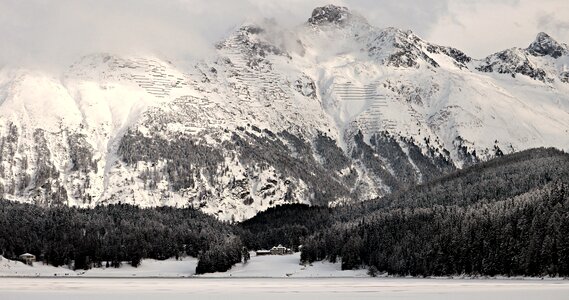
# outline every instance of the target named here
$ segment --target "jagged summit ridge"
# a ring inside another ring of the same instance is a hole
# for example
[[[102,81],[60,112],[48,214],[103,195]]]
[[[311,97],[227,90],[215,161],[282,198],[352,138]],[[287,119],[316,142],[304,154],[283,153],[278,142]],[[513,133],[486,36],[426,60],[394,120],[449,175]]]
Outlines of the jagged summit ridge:
[[[567,46],[558,42],[546,33],[540,32],[528,48],[520,48],[514,47],[491,55],[480,61],[475,67],[478,71],[487,72],[496,72],[502,74],[510,74],[513,78],[518,74],[523,75],[546,84],[553,84],[558,81],[565,84],[569,82],[569,73],[567,70],[567,59],[569,59],[569,50]]]
[[[331,4],[322,7],[318,7],[314,9],[311,16],[308,21],[308,23],[314,25],[331,24],[342,25],[346,23],[354,17],[347,7],[332,5]]]
[[[427,181],[456,168],[528,148],[547,146],[569,149],[569,71],[569,55],[557,57],[560,44],[541,33],[529,49],[514,48],[477,60],[454,48],[433,44],[408,31],[392,28],[376,28],[342,6],[327,6],[315,9],[309,21],[290,29],[268,22],[243,24],[220,43],[208,58],[181,66],[157,57],[125,57],[102,54],[84,58],[59,76],[0,70],[0,197],[46,205],[68,204],[85,207],[118,202],[148,206],[171,205],[196,207],[226,220],[242,220],[272,206],[288,203],[331,205],[379,197],[407,186]]]
[[[527,49],[532,55],[539,56],[544,56],[548,55],[554,58],[558,58],[569,53],[567,46],[559,43],[549,35],[544,32],[540,32],[537,36],[535,40]]]

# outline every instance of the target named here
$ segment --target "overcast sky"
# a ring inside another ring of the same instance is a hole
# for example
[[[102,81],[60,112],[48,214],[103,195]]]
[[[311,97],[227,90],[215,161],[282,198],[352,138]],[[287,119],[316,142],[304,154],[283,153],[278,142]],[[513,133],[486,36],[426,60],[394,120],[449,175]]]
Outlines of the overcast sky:
[[[213,42],[221,39],[233,28],[248,19],[273,18],[285,26],[292,26],[305,21],[314,7],[331,3],[343,5],[361,13],[374,25],[381,27],[392,26],[412,30],[425,39],[439,44],[454,46],[477,58],[514,46],[526,47],[539,31],[546,31],[561,42],[569,42],[569,0],[331,0],[104,0],[0,0],[0,64],[70,63],[82,55],[98,52],[126,53],[135,52],[155,52],[176,58],[193,57],[206,54]]]

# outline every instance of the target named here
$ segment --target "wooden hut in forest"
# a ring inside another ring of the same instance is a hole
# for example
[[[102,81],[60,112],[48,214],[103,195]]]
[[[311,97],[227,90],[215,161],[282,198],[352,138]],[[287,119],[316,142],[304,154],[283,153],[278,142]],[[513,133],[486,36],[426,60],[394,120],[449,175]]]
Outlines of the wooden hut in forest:
[[[19,260],[31,266],[36,260],[36,256],[32,254],[28,253],[24,253],[19,256]]]

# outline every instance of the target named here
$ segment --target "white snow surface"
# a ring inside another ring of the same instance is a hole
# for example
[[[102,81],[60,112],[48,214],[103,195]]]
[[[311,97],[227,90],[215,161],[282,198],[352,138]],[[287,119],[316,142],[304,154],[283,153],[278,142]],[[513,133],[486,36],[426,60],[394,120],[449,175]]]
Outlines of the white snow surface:
[[[329,300],[344,299],[357,299],[438,300],[442,299],[469,300],[481,299],[490,300],[516,299],[533,300],[565,300],[569,292],[569,282],[542,281],[478,280],[453,280],[357,278],[299,279],[295,278],[277,279],[256,278],[242,279],[237,278],[227,279],[117,279],[101,278],[97,279],[75,278],[54,279],[38,278],[3,278],[0,282],[0,298],[4,300],[22,300],[37,299],[48,300],[73,299],[77,300],[90,299],[124,300],[129,299],[143,300],[148,299],[234,299],[239,300],[284,299],[311,299],[320,298]]]
[[[327,261],[314,262],[308,265],[300,264],[300,253],[296,253],[291,255],[276,255],[257,256],[253,253],[251,253],[252,258],[245,264],[241,263],[236,265],[228,271],[202,275],[208,277],[270,277],[274,278],[283,277],[300,277],[304,278],[321,277],[368,277],[367,270],[350,270],[342,271],[340,263],[331,263]]]
[[[334,264],[326,261],[318,262],[308,265],[300,265],[300,253],[289,255],[280,255],[257,256],[252,252],[252,258],[245,264],[239,263],[227,272],[223,272],[195,275],[195,271],[197,264],[197,258],[187,257],[179,260],[171,259],[161,261],[150,259],[144,259],[139,267],[135,268],[125,262],[118,268],[95,268],[88,270],[78,270],[74,271],[64,267],[54,267],[37,262],[30,266],[18,261],[12,261],[0,256],[0,277],[136,277],[140,278],[157,277],[171,278],[176,277],[209,277],[224,278],[243,277],[247,278],[254,277],[276,278],[293,277],[319,278],[326,277],[368,277],[365,269],[359,270],[342,271],[339,263]]]
[[[174,259],[169,259],[161,261],[152,259],[144,259],[139,267],[135,268],[126,262],[122,264],[120,268],[93,268],[89,270],[74,270],[64,267],[55,267],[38,262],[34,262],[33,266],[29,266],[19,261],[9,260],[0,256],[0,277],[98,277],[162,277],[167,277],[169,278],[194,276],[197,263],[197,259],[192,257],[186,257],[178,260]]]
[[[530,60],[530,65],[542,68],[551,81],[544,82],[519,75],[480,72],[476,69],[483,61],[459,62],[443,52],[449,49],[428,43],[410,32],[392,28],[381,29],[372,27],[359,17],[344,26],[312,26],[305,24],[290,30],[274,30],[275,24],[261,24],[262,31],[255,33],[243,26],[218,45],[214,58],[190,63],[177,63],[158,56],[120,57],[110,54],[97,54],[84,57],[60,75],[27,69],[0,68],[0,136],[8,141],[17,132],[15,139],[2,149],[0,182],[4,199],[41,204],[50,200],[49,194],[63,186],[66,192],[58,195],[63,203],[84,207],[121,202],[148,207],[161,205],[194,206],[225,220],[244,220],[273,205],[282,204],[286,186],[277,186],[273,197],[266,200],[253,192],[254,205],[247,205],[231,191],[217,189],[220,193],[202,204],[202,190],[216,190],[215,184],[199,177],[197,187],[174,192],[167,180],[158,181],[156,189],[147,189],[141,179],[141,171],[151,166],[142,162],[135,167],[126,165],[116,153],[121,139],[128,129],[147,135],[158,134],[168,140],[186,134],[215,147],[231,138],[230,132],[248,124],[276,132],[286,130],[310,140],[319,132],[325,132],[347,151],[350,147],[348,138],[361,129],[367,142],[372,134],[382,131],[398,136],[412,139],[426,152],[428,147],[450,151],[449,156],[459,168],[463,164],[456,150],[458,140],[483,159],[492,158],[496,146],[506,153],[544,146],[569,150],[569,83],[563,82],[560,73],[569,69],[569,56],[553,57],[533,57],[524,48],[512,51]],[[74,135],[81,135],[93,155],[93,167],[84,172],[73,168],[69,138]],[[245,174],[246,167],[226,157],[227,172],[218,181],[225,184]],[[366,170],[361,169],[359,181],[370,181],[369,198],[379,196],[386,192],[380,185],[365,177]],[[249,183],[251,190],[268,178],[281,176],[269,168]],[[47,172],[54,178],[42,183],[37,177],[42,160],[54,166]],[[299,181],[295,193],[297,201],[307,203],[309,193]],[[409,63],[409,67],[393,64],[392,57],[398,55],[402,64]],[[45,137],[45,150],[39,150],[38,136]],[[344,199],[331,199],[330,203],[339,203]]]
[[[527,278],[517,279],[502,278],[498,279],[451,279],[447,278],[429,279],[397,278],[369,278],[364,270],[350,271],[341,271],[339,265],[326,262],[317,262],[310,266],[299,265],[299,254],[279,256],[253,256],[247,264],[238,264],[227,272],[193,276],[197,260],[195,258],[171,259],[163,261],[143,260],[140,267],[134,268],[125,264],[119,268],[103,268],[75,272],[65,268],[56,268],[35,263],[33,267],[0,257],[0,299],[12,300],[45,299],[93,299],[94,297],[108,299],[188,299],[188,297],[197,297],[201,299],[257,299],[313,299],[321,296],[327,299],[470,299],[553,299],[565,299],[569,291],[569,282],[560,278],[552,279]]]

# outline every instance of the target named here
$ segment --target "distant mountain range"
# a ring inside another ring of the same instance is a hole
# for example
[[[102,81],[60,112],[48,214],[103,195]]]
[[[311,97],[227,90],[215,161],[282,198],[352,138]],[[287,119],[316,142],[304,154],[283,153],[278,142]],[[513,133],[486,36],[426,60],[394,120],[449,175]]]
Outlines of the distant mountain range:
[[[315,9],[307,22],[289,30],[270,21],[243,25],[215,46],[215,53],[188,66],[157,57],[121,57],[110,54],[96,54],[84,57],[60,74],[17,68],[0,68],[0,192],[6,199],[43,205],[64,204],[85,207],[119,202],[147,206],[193,206],[224,220],[244,220],[276,204],[297,203],[328,205],[371,199],[436,178],[452,171],[505,154],[542,146],[569,150],[569,47],[540,32],[527,49],[511,48],[478,60],[454,48],[431,44],[409,31],[371,26],[362,16],[345,8],[331,5]]]

